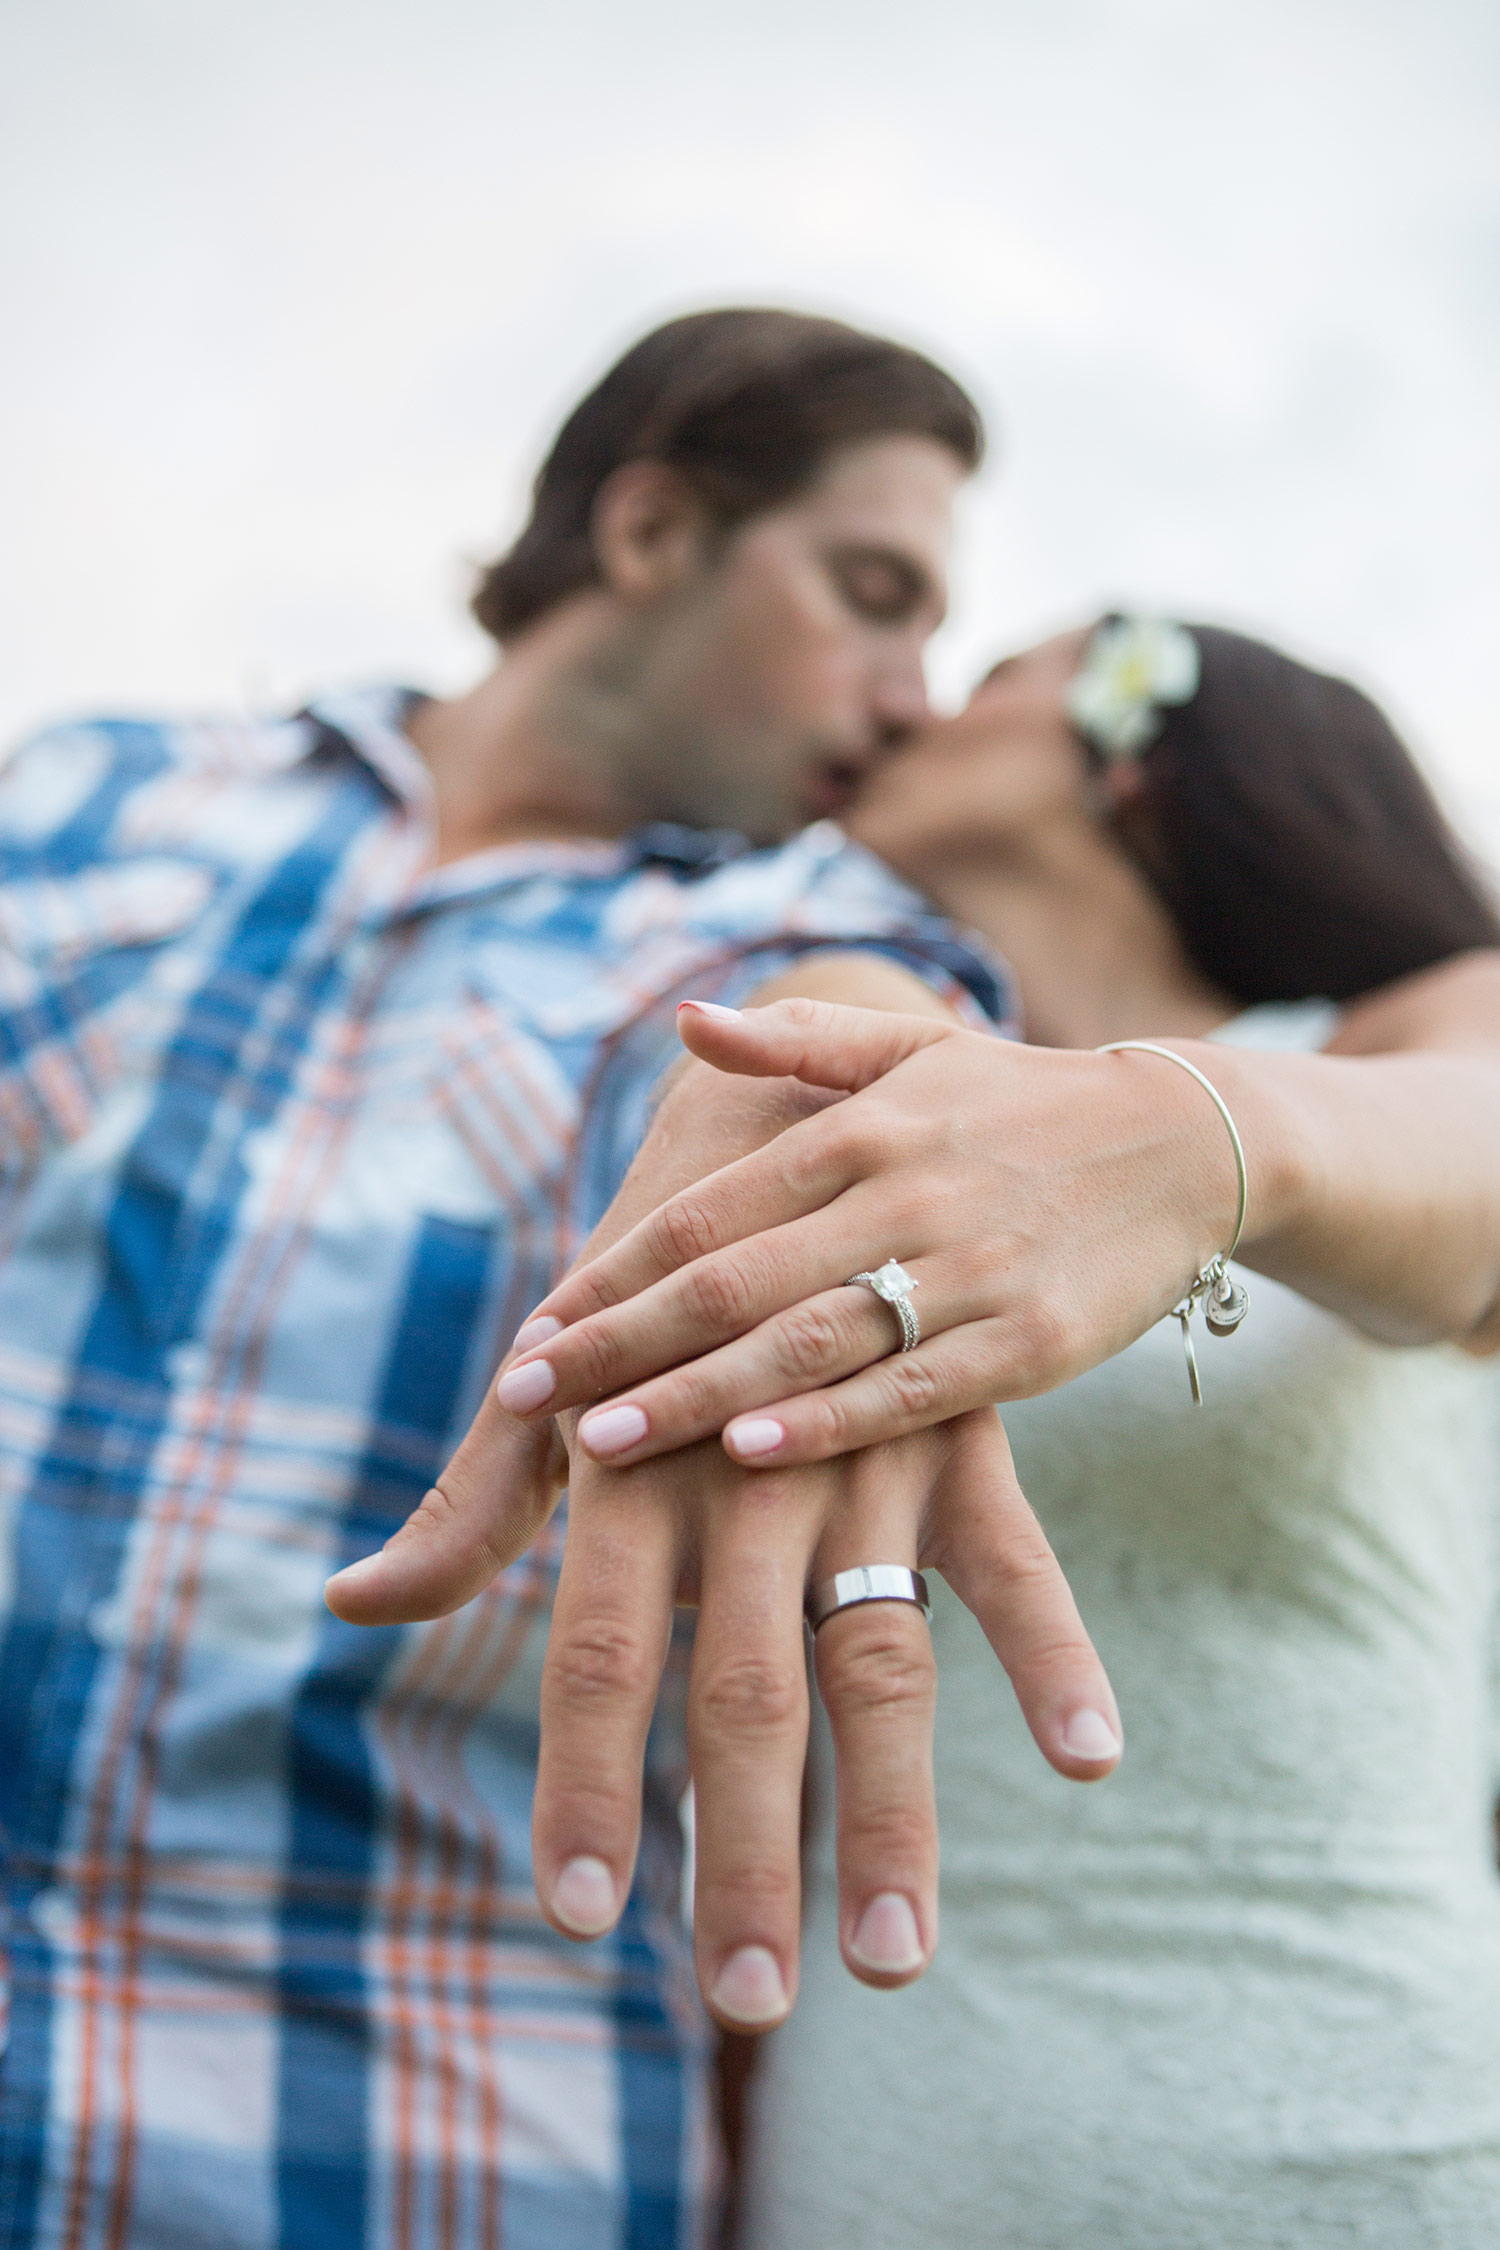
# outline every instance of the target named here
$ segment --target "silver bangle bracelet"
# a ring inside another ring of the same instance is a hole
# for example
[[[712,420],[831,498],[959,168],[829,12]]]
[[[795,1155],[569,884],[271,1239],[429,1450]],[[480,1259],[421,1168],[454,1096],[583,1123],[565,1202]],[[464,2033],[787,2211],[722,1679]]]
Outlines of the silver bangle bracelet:
[[[1248,1171],[1242,1140],[1229,1108],[1212,1082],[1196,1065],[1169,1047],[1145,1040],[1126,1040],[1104,1044],[1095,1051],[1102,1054],[1138,1051],[1160,1056],[1189,1074],[1212,1099],[1229,1133],[1236,1168],[1238,1199],[1235,1222],[1228,1246],[1202,1268],[1181,1300],[1172,1309],[1171,1316],[1179,1319],[1193,1403],[1202,1406],[1202,1389],[1190,1327],[1192,1312],[1201,1301],[1208,1332],[1218,1337],[1232,1334],[1245,1318],[1249,1305],[1248,1292],[1227,1270],[1243,1233],[1248,1208]]]

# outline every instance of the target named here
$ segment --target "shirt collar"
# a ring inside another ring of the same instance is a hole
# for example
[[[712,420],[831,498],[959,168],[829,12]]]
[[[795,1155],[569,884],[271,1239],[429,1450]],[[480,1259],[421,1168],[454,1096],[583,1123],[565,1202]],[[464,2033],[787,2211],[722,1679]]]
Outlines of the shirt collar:
[[[609,877],[656,867],[680,879],[697,880],[755,852],[748,838],[735,830],[698,828],[670,821],[648,822],[619,839],[536,842],[501,845],[432,870],[405,901],[405,912],[417,912],[537,876]],[[371,683],[326,691],[309,700],[299,717],[332,731],[378,776],[399,802],[430,824],[435,812],[431,775],[405,729],[412,708],[425,699],[421,691],[395,683]],[[931,913],[931,906],[883,864],[851,841],[832,820],[813,824],[770,856],[822,860],[843,854],[864,865],[866,877],[916,913]],[[310,756],[318,741],[309,730],[299,753]]]
[[[434,809],[432,783],[427,767],[404,729],[412,708],[424,699],[419,691],[387,682],[329,690],[311,699],[300,716],[336,733],[356,756],[368,765],[400,802],[431,820]],[[303,755],[309,754],[316,745],[316,737],[308,738]]]

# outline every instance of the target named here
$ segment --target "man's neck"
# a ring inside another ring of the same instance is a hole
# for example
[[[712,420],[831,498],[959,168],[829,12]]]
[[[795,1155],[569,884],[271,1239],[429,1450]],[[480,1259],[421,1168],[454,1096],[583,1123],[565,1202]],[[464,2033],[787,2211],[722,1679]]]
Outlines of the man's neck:
[[[581,698],[573,689],[599,636],[599,621],[582,602],[565,605],[525,635],[516,649],[463,696],[421,703],[410,716],[406,730],[430,771],[437,808],[438,864],[444,865],[484,850],[512,843],[615,837],[632,825],[636,816],[612,784],[609,750],[581,720]]]
[[[935,870],[925,886],[950,916],[979,930],[995,944],[1016,972],[1028,1041],[1049,1046],[1092,1047],[1113,1039],[1140,1036],[1200,1036],[1233,1012],[1233,1002],[1196,971],[1162,902],[1107,839],[1070,834],[1006,865],[997,860],[965,862]]]

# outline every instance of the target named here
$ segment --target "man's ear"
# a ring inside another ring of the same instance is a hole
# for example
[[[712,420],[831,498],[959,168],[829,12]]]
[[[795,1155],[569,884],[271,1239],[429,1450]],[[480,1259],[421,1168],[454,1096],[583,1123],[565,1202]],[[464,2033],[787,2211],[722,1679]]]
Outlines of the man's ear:
[[[623,464],[604,481],[595,500],[590,533],[604,586],[631,602],[649,603],[673,591],[702,566],[710,528],[706,512],[683,474],[666,464],[648,459]]]

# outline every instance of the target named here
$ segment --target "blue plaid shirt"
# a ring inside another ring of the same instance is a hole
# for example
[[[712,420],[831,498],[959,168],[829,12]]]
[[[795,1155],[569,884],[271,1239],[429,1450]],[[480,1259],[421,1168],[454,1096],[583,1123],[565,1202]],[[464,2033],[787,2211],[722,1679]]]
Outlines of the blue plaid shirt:
[[[622,845],[510,846],[434,872],[432,797],[394,689],[329,697],[291,721],[84,725],[38,738],[0,772],[0,1775],[10,2019],[0,2090],[0,2242],[16,2250],[673,2250],[704,2239],[716,2162],[702,2019],[679,1916],[680,1669],[670,1670],[654,1737],[641,1868],[619,1932],[584,1948],[557,1939],[538,1915],[528,1857],[539,1673],[561,1526],[460,1614],[421,1628],[359,1631],[325,1611],[325,1575],[379,1545],[415,1505],[471,1416],[496,1357],[608,1203],[643,1132],[650,1090],[675,1051],[673,1003],[689,993],[735,1000],[809,946],[857,940],[1002,1013],[992,972],[909,892],[827,825],[770,854],[681,831],[650,831]]]

